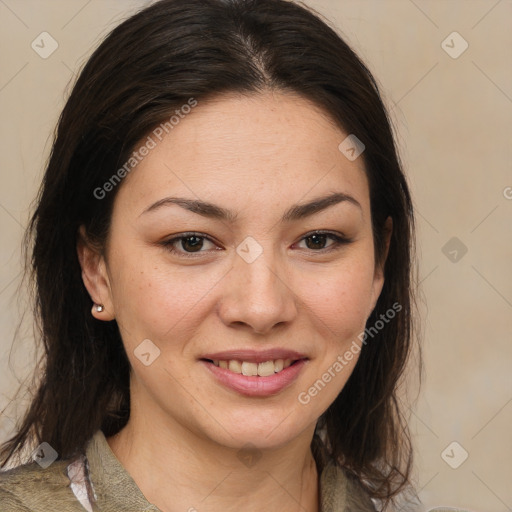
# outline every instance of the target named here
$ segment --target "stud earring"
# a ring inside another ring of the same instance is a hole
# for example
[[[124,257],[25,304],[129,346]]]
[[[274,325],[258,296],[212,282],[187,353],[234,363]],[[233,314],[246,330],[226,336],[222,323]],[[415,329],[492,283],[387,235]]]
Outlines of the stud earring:
[[[99,313],[103,311],[104,310],[104,306],[100,304],[95,304],[94,307],[95,311]]]

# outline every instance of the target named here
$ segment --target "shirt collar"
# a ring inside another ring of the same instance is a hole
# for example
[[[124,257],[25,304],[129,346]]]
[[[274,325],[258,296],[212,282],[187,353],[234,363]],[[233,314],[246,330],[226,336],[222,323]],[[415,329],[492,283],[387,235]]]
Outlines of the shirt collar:
[[[90,441],[86,449],[86,456],[88,463],[88,470],[96,505],[103,512],[117,512],[121,510],[125,512],[160,512],[158,508],[147,500],[135,482],[119,461],[112,451],[102,431],[98,430]],[[350,482],[341,467],[334,462],[327,452],[321,441],[315,437],[313,453],[320,476],[319,483],[320,505],[320,512],[349,512],[349,495],[355,493],[360,494],[360,489]],[[372,511],[374,508],[361,508],[362,511]]]

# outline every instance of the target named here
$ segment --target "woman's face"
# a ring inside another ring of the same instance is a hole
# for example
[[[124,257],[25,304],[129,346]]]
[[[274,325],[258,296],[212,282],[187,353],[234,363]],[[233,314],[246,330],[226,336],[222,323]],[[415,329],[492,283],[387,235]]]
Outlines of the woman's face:
[[[359,357],[354,348],[384,284],[381,272],[375,267],[368,185],[361,157],[351,161],[337,148],[347,136],[310,102],[292,94],[270,93],[249,96],[224,95],[213,101],[201,102],[160,140],[151,134],[156,144],[121,184],[116,198],[105,260],[100,260],[97,276],[88,281],[92,299],[105,305],[105,312],[95,314],[101,320],[117,320],[132,370],[132,410],[147,419],[148,424],[180,428],[225,446],[238,447],[250,442],[261,448],[276,447],[307,433],[343,388]]]

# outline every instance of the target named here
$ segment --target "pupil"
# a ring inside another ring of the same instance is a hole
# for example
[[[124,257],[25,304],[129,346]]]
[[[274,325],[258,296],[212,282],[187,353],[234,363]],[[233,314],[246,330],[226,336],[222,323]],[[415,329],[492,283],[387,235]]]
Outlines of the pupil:
[[[323,248],[324,245],[326,240],[327,235],[323,234],[317,235],[312,235],[306,238],[306,244],[309,249],[322,248]],[[313,241],[312,245],[308,242]]]
[[[196,236],[191,236],[184,238],[182,241],[182,245],[183,249],[189,252],[196,252],[200,249],[202,248],[203,242],[201,238]]]

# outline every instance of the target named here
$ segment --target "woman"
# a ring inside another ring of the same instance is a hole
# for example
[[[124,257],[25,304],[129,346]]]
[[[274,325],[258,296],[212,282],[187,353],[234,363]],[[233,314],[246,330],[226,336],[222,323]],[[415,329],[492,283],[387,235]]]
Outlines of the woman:
[[[43,376],[33,400],[15,435],[1,447],[3,467],[30,448],[33,461],[5,471],[0,478],[2,511],[97,510],[225,511],[230,510],[340,511],[385,509],[408,484],[412,452],[395,393],[410,350],[412,207],[385,110],[370,72],[332,29],[306,8],[285,0],[160,0],[121,24],[100,45],[82,71],[61,116],[38,202],[28,233],[33,239],[32,266],[45,355]]]

